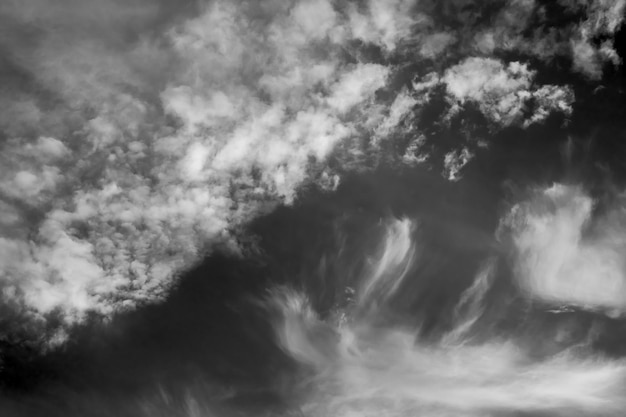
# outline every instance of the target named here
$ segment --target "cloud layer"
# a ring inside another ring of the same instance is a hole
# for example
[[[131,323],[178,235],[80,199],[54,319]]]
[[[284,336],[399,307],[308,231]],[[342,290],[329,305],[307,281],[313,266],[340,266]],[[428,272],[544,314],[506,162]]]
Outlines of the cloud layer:
[[[323,163],[338,142],[379,125],[384,118],[373,94],[385,85],[392,69],[384,64],[349,59],[343,55],[356,38],[392,51],[412,22],[403,3],[380,4],[385,13],[349,8],[340,13],[329,2],[323,1],[288,4],[266,4],[215,2],[203,6],[197,15],[170,26],[156,39],[144,38],[115,49],[116,38],[73,40],[68,36],[84,31],[56,9],[43,6],[32,14],[26,5],[9,4],[3,13],[43,30],[42,42],[58,42],[33,49],[10,45],[20,55],[16,60],[38,83],[61,97],[64,108],[50,117],[75,118],[79,131],[54,130],[28,136],[17,121],[7,120],[6,131],[15,133],[2,144],[2,288],[5,299],[37,317],[58,311],[69,322],[79,321],[88,310],[105,314],[146,301],[155,301],[165,294],[175,275],[189,267],[217,243],[235,245],[233,231],[252,217],[280,202],[292,202],[298,186],[315,175],[331,189],[337,185],[337,177],[323,170]],[[132,12],[103,2],[112,22],[99,22],[110,29],[125,29]],[[24,116],[21,124],[39,121],[42,111],[36,95],[30,97],[33,116]],[[154,10],[142,3],[135,12],[149,20]],[[149,75],[156,77],[156,87],[149,85]],[[90,17],[77,18],[81,24],[88,24]],[[151,75],[153,63],[160,72]],[[393,122],[386,121],[386,129],[392,129]],[[405,24],[396,25],[401,15]]]
[[[450,29],[445,10],[407,0],[373,0],[340,4],[326,0],[279,2],[215,1],[200,5],[185,3],[174,9],[168,2],[64,1],[53,5],[37,0],[1,4],[0,17],[8,29],[0,32],[0,47],[7,65],[0,76],[6,81],[0,96],[1,161],[0,166],[0,282],[4,303],[37,320],[56,313],[67,323],[80,322],[90,310],[103,315],[163,298],[178,275],[219,244],[237,251],[238,231],[252,218],[296,197],[300,186],[311,181],[332,191],[340,181],[338,171],[361,167],[364,157],[376,157],[400,136],[411,136],[395,159],[412,166],[428,160],[427,137],[415,129],[421,112],[440,93],[448,104],[447,119],[459,116],[465,106],[476,106],[495,129],[541,123],[553,112],[571,115],[574,96],[571,87],[537,83],[537,71],[524,61],[489,56],[507,48],[546,60],[563,52],[572,58],[573,69],[597,79],[605,61],[617,62],[609,39],[597,47],[593,36],[611,36],[621,24],[624,2],[567,6],[586,15],[581,24],[561,29],[578,35],[567,52],[550,32],[533,32],[533,42],[544,49],[528,49],[528,38],[510,38],[543,13],[534,2],[506,2],[497,11],[493,29],[479,24]],[[446,154],[444,175],[454,181],[474,155],[465,143]],[[335,170],[325,164],[331,154],[347,164]]]

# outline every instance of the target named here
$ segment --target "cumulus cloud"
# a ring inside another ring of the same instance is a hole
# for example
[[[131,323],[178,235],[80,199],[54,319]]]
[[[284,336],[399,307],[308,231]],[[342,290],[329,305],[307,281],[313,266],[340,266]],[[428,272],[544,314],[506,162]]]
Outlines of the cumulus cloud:
[[[338,185],[338,176],[324,170],[323,163],[339,142],[384,122],[378,132],[389,131],[410,106],[410,100],[400,98],[387,119],[374,93],[385,85],[393,68],[383,63],[348,60],[343,52],[356,40],[374,43],[391,51],[407,36],[413,20],[407,13],[409,2],[370,2],[366,8],[340,10],[327,0],[296,2],[292,5],[216,2],[206,5],[195,15],[163,27],[154,22],[163,9],[143,3],[121,9],[107,2],[98,4],[106,13],[102,21],[87,13],[95,5],[75,5],[72,19],[56,8],[14,3],[2,5],[3,15],[13,18],[19,27],[41,27],[41,41],[35,48],[5,37],[5,46],[15,52],[18,70],[32,74],[33,82],[58,96],[56,129],[37,129],[26,136],[4,111],[5,131],[15,135],[2,144],[2,268],[0,274],[4,299],[18,305],[35,319],[58,311],[69,323],[80,321],[89,310],[105,314],[162,298],[178,273],[194,264],[217,243],[236,247],[235,231],[248,220],[276,204],[293,202],[298,188],[317,169],[321,186],[332,189]],[[23,123],[41,119],[47,104],[40,96],[25,92],[34,109]],[[131,23],[163,31],[154,38],[122,39],[135,33]],[[359,27],[374,28],[374,37]]]
[[[556,184],[550,187],[535,190],[528,200],[515,205],[501,226],[509,234],[514,256],[514,275],[519,285],[527,295],[554,306],[568,305],[615,314],[622,314],[626,308],[626,266],[622,255],[626,247],[625,213],[620,203],[596,213],[596,202],[582,187],[570,185]]]
[[[432,72],[420,80],[415,81],[416,88],[423,89],[441,84],[445,86],[446,96],[450,106],[447,117],[452,117],[461,111],[466,103],[471,103],[477,106],[487,119],[499,126],[521,125],[525,126],[543,121],[551,112],[560,112],[568,115],[572,113],[573,91],[567,86],[559,86],[551,85],[535,86],[533,82],[537,72],[530,69],[527,64],[512,62],[506,64],[499,60],[490,58],[471,57],[448,69],[440,76]]]

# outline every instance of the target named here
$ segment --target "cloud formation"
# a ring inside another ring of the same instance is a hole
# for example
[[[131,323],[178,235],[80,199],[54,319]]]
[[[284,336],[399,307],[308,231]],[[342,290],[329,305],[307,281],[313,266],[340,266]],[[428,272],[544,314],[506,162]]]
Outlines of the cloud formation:
[[[467,106],[476,106],[496,129],[540,123],[555,111],[569,116],[574,98],[571,87],[536,83],[536,71],[526,62],[489,56],[507,48],[547,60],[563,49],[552,45],[534,53],[526,47],[528,39],[513,42],[508,38],[542,12],[534,2],[507,2],[497,14],[495,27],[488,30],[480,25],[451,30],[439,8],[409,0],[373,0],[341,4],[327,0],[303,0],[287,2],[217,1],[199,5],[191,2],[174,7],[168,1],[63,1],[54,4],[30,0],[0,4],[0,47],[5,62],[0,100],[1,159],[0,204],[0,286],[4,301],[35,320],[57,313],[68,323],[80,322],[90,310],[105,315],[164,297],[176,277],[219,244],[237,250],[237,233],[249,220],[279,204],[294,202],[301,185],[312,182],[332,190],[341,182],[338,172],[362,167],[366,158],[385,160],[388,148],[401,151],[388,159],[414,166],[430,159],[427,134],[416,130],[420,113],[443,91],[450,119]],[[584,23],[566,29],[581,34],[573,47],[574,68],[595,77],[606,59],[615,61],[610,40],[586,50],[594,36],[612,35],[619,28],[624,3],[595,2],[573,9],[585,11]],[[473,155],[466,143],[445,152],[443,175],[454,181]],[[346,164],[334,170],[325,164],[331,155]],[[536,34],[549,45],[552,32]],[[393,142],[402,136],[403,147]]]
[[[491,25],[468,35],[469,43],[468,48],[483,54],[491,54],[499,52],[512,52],[534,57],[548,63],[557,58],[566,58],[570,60],[572,69],[591,80],[600,80],[605,65],[620,65],[620,59],[614,47],[612,37],[623,23],[626,4],[623,0],[613,1],[600,0],[596,1],[559,1],[554,4],[541,4],[534,0],[510,0],[497,12]]]
[[[542,122],[551,112],[560,112],[566,115],[572,114],[573,92],[568,86],[545,85],[535,86],[533,82],[537,71],[530,70],[527,64],[516,62],[505,63],[497,59],[477,57],[471,57],[449,68],[440,76],[433,72],[415,82],[416,89],[421,91],[425,88],[434,88],[441,84],[445,87],[446,97],[450,107],[446,117],[451,118],[461,111],[466,103],[473,103],[489,121],[499,126],[521,125],[525,127],[533,123]]]
[[[323,163],[337,143],[356,134],[358,129],[372,129],[384,118],[373,94],[386,85],[392,67],[379,63],[345,59],[344,52],[356,38],[393,50],[411,25],[406,2],[372,3],[369,8],[339,11],[328,1],[279,4],[213,2],[202,7],[197,15],[170,26],[157,39],[143,38],[119,46],[116,31],[123,32],[134,18],[150,20],[157,11],[142,2],[129,11],[112,3],[98,3],[109,14],[95,25],[107,33],[75,40],[71,36],[85,32],[93,17],[75,16],[78,24],[54,7],[11,4],[3,6],[3,12],[25,27],[41,27],[43,44],[35,49],[2,40],[18,55],[16,62],[41,86],[60,96],[62,110],[52,116],[62,128],[28,134],[7,117],[6,133],[14,133],[2,146],[2,288],[5,301],[15,303],[34,318],[57,312],[69,322],[80,321],[89,310],[105,314],[163,297],[177,274],[188,268],[216,244],[236,245],[232,233],[249,219],[280,202],[291,203],[299,186],[318,171],[321,185],[337,186],[335,175],[324,171]],[[20,121],[26,123],[43,118],[40,97],[29,96],[34,115]],[[65,118],[74,118],[77,130],[70,134]],[[93,9],[82,5],[72,12],[79,14]],[[381,130],[393,128],[393,114]]]
[[[493,265],[488,262],[475,278],[475,282],[461,296],[457,308],[466,314],[439,340],[425,340],[419,330],[412,331],[394,321],[395,325],[388,322],[382,309],[365,309],[369,314],[361,314],[368,301],[372,280],[380,269],[390,266],[397,273],[399,265],[410,267],[419,251],[416,241],[420,233],[411,233],[413,221],[406,219],[388,221],[383,242],[383,254],[359,280],[362,295],[352,307],[343,312],[348,318],[338,321],[333,316],[323,320],[312,307],[306,295],[293,291],[275,292],[271,302],[281,310],[280,318],[274,323],[278,338],[284,351],[309,371],[307,380],[302,382],[304,402],[300,405],[301,414],[309,416],[352,416],[356,414],[366,416],[402,416],[426,409],[432,415],[449,415],[480,416],[498,413],[518,413],[561,414],[569,412],[618,416],[624,404],[622,394],[626,372],[626,365],[623,360],[579,357],[568,349],[547,358],[535,358],[513,341],[504,340],[479,343],[471,342],[470,330],[482,312],[486,293],[492,285]],[[393,306],[390,296],[394,294],[379,286],[379,305]],[[399,279],[391,289],[401,284],[405,274],[398,274]]]
[[[514,276],[520,288],[529,296],[556,307],[564,305],[599,311],[614,315],[622,315],[626,309],[626,265],[622,255],[626,249],[625,213],[621,203],[622,195],[616,204],[612,204],[607,208],[597,210],[597,202],[580,186],[555,184],[549,187],[534,190],[529,199],[514,206],[501,225],[504,236],[510,236],[514,257]]]

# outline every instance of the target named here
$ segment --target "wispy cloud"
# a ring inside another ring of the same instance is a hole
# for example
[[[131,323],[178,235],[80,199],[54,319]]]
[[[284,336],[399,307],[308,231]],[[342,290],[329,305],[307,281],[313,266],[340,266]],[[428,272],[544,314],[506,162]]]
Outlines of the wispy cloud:
[[[597,202],[580,186],[556,184],[550,187],[536,189],[528,200],[515,205],[502,224],[503,237],[511,240],[515,262],[514,273],[519,285],[529,296],[553,305],[566,305],[599,311],[612,315],[622,315],[626,308],[626,265],[622,259],[622,254],[626,244],[626,231],[624,227],[624,211],[620,204],[611,205],[599,215],[594,215]]]
[[[474,43],[470,47],[478,52],[489,54],[505,51],[520,53],[548,62],[560,57],[569,58],[572,69],[590,79],[600,80],[605,64],[618,65],[619,59],[613,45],[612,37],[623,23],[626,3],[622,1],[560,1],[548,6],[532,0],[522,1],[510,0],[496,14],[493,25],[485,28],[470,36]]]
[[[294,291],[275,292],[272,303],[280,308],[282,314],[275,324],[278,338],[284,350],[312,373],[310,378],[302,383],[304,399],[300,409],[306,416],[323,416],[380,415],[399,416],[426,411],[432,415],[450,415],[479,416],[497,413],[578,413],[618,415],[624,403],[621,393],[626,375],[626,364],[620,360],[581,357],[567,350],[545,358],[534,358],[523,347],[496,335],[488,342],[478,343],[470,341],[471,329],[481,315],[485,302],[485,295],[493,285],[494,266],[490,261],[477,275],[475,281],[460,298],[457,309],[465,314],[439,341],[424,340],[419,330],[412,331],[392,320],[386,320],[384,310],[366,310],[369,314],[362,314],[362,307],[368,303],[372,279],[382,267],[397,273],[408,267],[419,253],[419,229],[412,230],[412,222],[407,219],[389,221],[383,241],[383,255],[371,264],[371,276],[367,271],[359,281],[364,297],[359,298],[354,306],[346,310],[347,320],[322,319],[315,312],[305,295]],[[405,274],[391,274],[399,278],[392,287],[379,287],[378,303],[392,309],[391,293],[385,290],[401,284]]]

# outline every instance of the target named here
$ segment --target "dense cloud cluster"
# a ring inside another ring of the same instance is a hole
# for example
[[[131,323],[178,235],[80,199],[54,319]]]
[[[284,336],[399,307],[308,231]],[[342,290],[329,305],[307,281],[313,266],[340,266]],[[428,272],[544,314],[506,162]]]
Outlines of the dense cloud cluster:
[[[542,123],[553,112],[570,115],[574,98],[572,87],[537,82],[537,69],[523,57],[539,58],[546,66],[557,57],[570,57],[573,69],[594,80],[600,77],[604,62],[619,63],[610,38],[622,23],[625,2],[595,1],[563,4],[564,10],[584,16],[580,22],[549,30],[549,9],[532,1],[506,1],[494,8],[467,2],[423,2],[392,0],[338,3],[327,0],[183,3],[175,7],[166,2],[46,1],[4,2],[0,7],[0,43],[4,58],[0,119],[1,142],[0,167],[0,284],[3,300],[35,320],[58,312],[66,323],[78,322],[91,310],[105,315],[163,297],[177,276],[218,244],[237,250],[237,232],[247,221],[281,203],[292,203],[302,185],[311,181],[332,191],[341,179],[326,163],[330,156],[358,162],[363,154],[380,152],[399,130],[412,137],[396,160],[413,166],[428,160],[427,139],[413,123],[438,94],[444,94],[447,118],[462,117],[463,108],[475,105],[494,129]],[[445,155],[445,176],[454,181],[474,155],[463,143]],[[462,9],[469,13],[463,25],[448,19]],[[511,61],[497,54],[513,51],[520,56]],[[492,24],[486,26],[477,16],[492,14]]]
[[[528,69],[528,65],[517,62],[512,62],[505,66],[501,61],[489,58],[479,58],[473,57],[465,60],[459,64],[447,69],[439,81],[445,85],[447,100],[451,103],[450,117],[459,111],[461,106],[467,102],[474,102],[483,114],[492,122],[501,126],[509,126],[513,124],[522,124],[526,126],[532,123],[543,121],[553,111],[559,111],[569,115],[572,111],[571,105],[574,99],[572,89],[551,85],[533,86],[532,82],[536,72]],[[524,112],[531,113],[524,118]],[[529,102],[537,103],[534,107]]]

